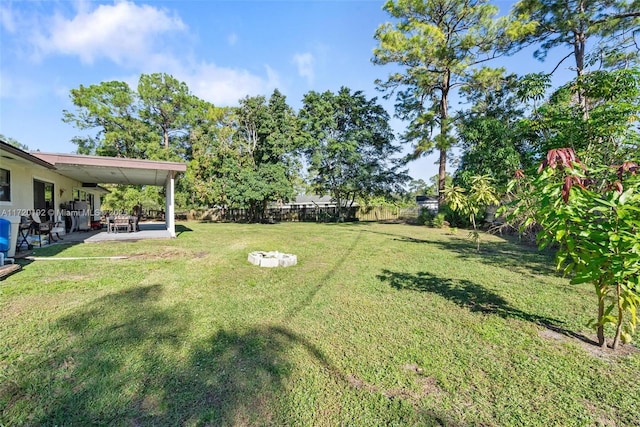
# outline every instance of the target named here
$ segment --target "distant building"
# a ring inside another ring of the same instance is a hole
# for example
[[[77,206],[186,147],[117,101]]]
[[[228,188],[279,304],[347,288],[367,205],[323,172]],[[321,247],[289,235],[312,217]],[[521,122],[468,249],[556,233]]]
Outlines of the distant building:
[[[294,200],[292,200],[288,203],[283,203],[273,207],[294,209],[309,208],[326,208],[337,207],[335,200],[330,196],[306,195],[297,195]],[[354,202],[352,207],[357,207],[359,203]]]
[[[420,195],[416,197],[416,202],[419,207],[423,209],[427,209],[434,213],[438,212],[438,196],[432,196]]]

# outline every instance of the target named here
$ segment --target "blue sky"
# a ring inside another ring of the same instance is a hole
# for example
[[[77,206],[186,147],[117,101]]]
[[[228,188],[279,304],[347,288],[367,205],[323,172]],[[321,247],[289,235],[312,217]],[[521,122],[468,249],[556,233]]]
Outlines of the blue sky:
[[[276,87],[285,94],[290,105],[298,110],[304,94],[309,91],[337,90],[342,86],[364,91],[368,97],[378,96],[389,113],[393,115],[393,102],[381,100],[382,95],[375,90],[375,78],[384,79],[393,68],[372,65],[371,58],[375,42],[373,35],[377,27],[390,19],[382,9],[383,1],[354,0],[348,1],[123,1],[3,1],[0,5],[0,134],[14,138],[33,150],[74,153],[76,146],[69,141],[80,132],[61,121],[63,109],[74,109],[69,99],[70,88],[113,80],[127,81],[134,88],[141,73],[164,72],[186,82],[192,93],[217,105],[235,105],[239,99],[247,95],[270,94]],[[530,72],[553,68],[535,60],[528,51],[508,59],[503,64],[514,71]],[[427,180],[437,172],[436,155],[410,163],[410,175]],[[501,13],[508,13],[512,1],[497,1]],[[403,131],[403,123],[394,119],[391,124],[397,132]]]

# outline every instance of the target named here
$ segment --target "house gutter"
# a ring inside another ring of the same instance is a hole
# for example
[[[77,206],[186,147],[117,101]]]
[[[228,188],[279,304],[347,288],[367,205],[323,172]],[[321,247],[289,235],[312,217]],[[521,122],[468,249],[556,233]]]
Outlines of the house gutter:
[[[44,167],[48,169],[54,170],[56,169],[54,165],[31,154],[21,149],[15,147],[9,144],[2,140],[0,140],[0,148],[4,151],[15,156],[34,163]]]

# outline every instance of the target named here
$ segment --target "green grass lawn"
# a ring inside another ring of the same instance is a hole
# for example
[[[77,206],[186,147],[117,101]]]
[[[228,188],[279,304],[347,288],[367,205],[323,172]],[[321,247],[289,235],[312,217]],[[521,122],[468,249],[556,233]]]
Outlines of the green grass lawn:
[[[590,286],[573,286],[554,273],[552,258],[493,236],[484,236],[480,254],[462,231],[452,236],[443,231],[414,226],[374,224],[299,224],[256,225],[182,223],[177,239],[51,246],[37,251],[38,256],[69,257],[128,255],[129,259],[34,261],[0,283],[0,425],[362,425],[563,425],[637,425],[640,419],[640,354],[628,346],[621,356],[590,351],[583,341],[593,335],[585,326],[597,307]],[[298,255],[298,266],[265,270],[247,263],[247,253],[256,250],[276,250]]]

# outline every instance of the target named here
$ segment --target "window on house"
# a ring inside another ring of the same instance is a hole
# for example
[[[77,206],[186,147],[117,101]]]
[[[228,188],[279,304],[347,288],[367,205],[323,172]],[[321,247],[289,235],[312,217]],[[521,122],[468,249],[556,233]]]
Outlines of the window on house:
[[[10,202],[11,200],[10,175],[10,171],[5,169],[0,168],[0,202]]]
[[[73,190],[73,195],[74,201],[88,201],[88,195],[86,191],[75,188]]]

